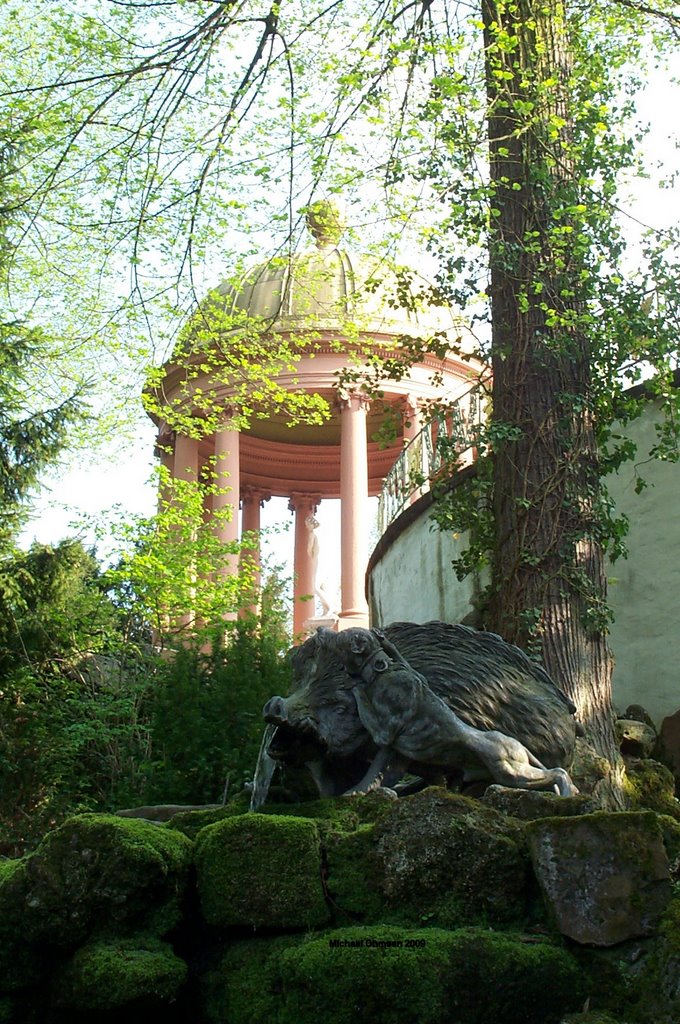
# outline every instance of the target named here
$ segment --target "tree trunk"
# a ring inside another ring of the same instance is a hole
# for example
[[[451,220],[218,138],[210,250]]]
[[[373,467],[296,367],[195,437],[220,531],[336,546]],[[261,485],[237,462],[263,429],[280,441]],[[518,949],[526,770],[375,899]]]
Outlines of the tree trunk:
[[[489,625],[508,640],[540,655],[549,673],[574,701],[589,741],[614,767],[605,802],[617,805],[621,763],[614,736],[611,697],[612,661],[605,632],[606,586],[603,551],[598,540],[599,465],[591,398],[590,340],[582,324],[582,237],[574,212],[580,201],[571,142],[568,84],[571,68],[564,12],[559,0],[553,0],[549,10],[531,1],[483,0],[492,194],[490,259],[492,320],[494,495],[495,535]]]

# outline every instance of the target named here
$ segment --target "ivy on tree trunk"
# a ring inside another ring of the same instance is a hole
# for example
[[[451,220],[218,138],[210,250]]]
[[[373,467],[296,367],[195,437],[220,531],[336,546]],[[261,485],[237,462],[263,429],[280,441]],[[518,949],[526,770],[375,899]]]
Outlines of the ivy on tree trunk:
[[[587,281],[581,256],[586,244],[569,100],[572,69],[564,8],[557,2],[485,0],[483,8],[489,117],[488,122],[492,190],[490,253],[492,325],[493,403],[491,433],[493,448],[494,544],[488,625],[509,640],[540,655],[549,673],[578,706],[578,717],[596,750],[616,766],[620,761],[614,735],[611,696],[612,660],[606,637],[606,582],[603,547],[599,540],[600,474],[592,378],[592,335],[584,324]]]

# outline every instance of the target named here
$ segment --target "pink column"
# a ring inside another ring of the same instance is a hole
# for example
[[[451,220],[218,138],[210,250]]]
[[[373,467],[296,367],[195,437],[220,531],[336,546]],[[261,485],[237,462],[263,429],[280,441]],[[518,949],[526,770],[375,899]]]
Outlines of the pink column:
[[[257,488],[247,485],[241,489],[242,525],[242,535],[253,534],[252,542],[244,552],[248,559],[253,562],[255,567],[254,580],[255,589],[259,590],[261,584],[260,567],[261,561],[260,538],[260,512],[264,503],[270,499],[271,495]]]
[[[368,607],[365,597],[364,582],[368,556],[368,492],[367,413],[368,403],[363,395],[354,393],[343,397],[341,404],[341,596],[342,607],[338,628],[368,625]]]
[[[199,470],[199,462],[198,439],[177,433],[175,439],[173,467],[173,479],[197,483]],[[192,606],[183,610],[176,625],[182,630],[191,629],[195,622],[195,589],[196,577],[193,570],[191,574],[193,581],[189,591],[188,603]]]
[[[294,543],[294,580],[293,633],[295,638],[304,633],[304,625],[307,619],[314,616],[315,605],[314,600],[314,566],[309,550],[309,531],[305,522],[317,509],[320,497],[316,495],[292,493],[289,502],[289,510],[295,512]]]
[[[170,497],[170,483],[174,475],[175,442],[176,438],[175,432],[171,430],[167,424],[163,422],[160,426],[155,445],[154,453],[159,459],[161,470],[158,493],[158,511],[160,512],[167,503]]]
[[[198,480],[198,440],[178,433],[175,439],[173,474],[174,478],[194,482]]]
[[[213,514],[216,518],[215,529],[218,539],[225,544],[236,542],[239,537],[240,448],[239,443],[239,432],[228,425],[215,432],[215,491],[212,502]],[[238,574],[239,566],[239,556],[236,552],[225,558],[221,571],[227,575],[234,576]],[[236,616],[235,612],[227,612],[223,618],[233,620]]]

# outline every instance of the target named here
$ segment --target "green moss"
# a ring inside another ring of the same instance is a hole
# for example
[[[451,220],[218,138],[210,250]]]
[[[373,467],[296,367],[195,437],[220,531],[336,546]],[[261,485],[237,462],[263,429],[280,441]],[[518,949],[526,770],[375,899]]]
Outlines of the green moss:
[[[362,825],[354,831],[347,832],[336,828],[327,829],[323,834],[327,876],[327,890],[337,924],[345,924],[359,921],[374,922],[390,919],[382,884],[381,862],[378,853],[374,825]]]
[[[629,974],[629,983],[625,1008],[626,1020],[634,1024],[676,1024],[680,1019],[680,899],[676,898],[669,903],[660,924],[658,937],[649,944],[645,955]]]
[[[252,942],[239,962],[236,946],[229,950],[221,969],[223,999],[221,1006],[214,987],[210,1020],[238,1024],[358,1024],[391,1024],[414,1020],[421,1024],[499,1024],[557,1024],[564,1012],[583,1004],[584,995],[577,963],[567,951],[545,942],[522,942],[522,938],[475,928],[449,932],[438,929],[404,929],[386,926],[343,928],[307,938],[294,946],[262,947],[255,957]]]
[[[199,894],[203,915],[208,923],[220,927],[241,926],[272,929],[313,927],[328,922],[329,914],[321,879],[321,856],[318,830],[314,822],[300,818],[255,814],[246,814],[219,822],[202,830],[197,837],[195,857]]]
[[[16,896],[20,897],[24,936],[29,941],[65,946],[77,945],[93,933],[111,930],[141,929],[163,934],[179,921],[181,900],[188,877],[192,846],[184,835],[144,821],[94,814],[74,817],[46,836],[34,854],[27,858]]]
[[[245,813],[245,809],[238,808],[228,805],[221,808],[179,812],[166,823],[165,828],[171,831],[181,832],[191,840],[195,839],[198,833],[207,826],[231,817]]]
[[[675,782],[672,772],[665,766],[654,760],[648,759],[631,759],[626,761],[625,792],[632,809],[647,808],[669,816],[680,821],[680,803],[675,797]]]
[[[22,897],[26,860],[0,860],[0,992],[7,993],[28,987],[36,981],[40,973],[40,959],[38,953],[24,940],[22,924]]]
[[[322,823],[346,831],[350,831],[363,824],[377,821],[388,815],[396,802],[378,791],[374,791],[368,794],[360,796],[344,796],[333,798],[328,798],[288,805],[268,804],[261,809],[263,813],[274,813],[278,815],[312,818],[323,828]]]
[[[676,881],[680,881],[680,822],[666,815],[659,814],[657,818],[658,824],[661,831],[664,844],[668,858],[671,877]]]
[[[174,999],[187,977],[187,964],[175,955],[169,945],[150,936],[114,942],[100,942],[82,947],[61,970],[54,985],[53,997],[56,1007],[78,1010],[111,1010],[139,1004],[150,1005],[167,1003]]]
[[[658,815],[651,811],[636,811],[614,812],[599,811],[572,818],[553,817],[526,823],[528,837],[540,836],[546,829],[550,829],[558,842],[569,848],[574,857],[587,856],[589,851],[586,844],[580,849],[574,846],[573,837],[581,834],[581,830],[585,828],[601,836],[603,840],[614,841],[622,855],[637,861],[644,852],[640,843],[641,837],[654,841],[662,838]]]
[[[231,944],[216,966],[204,973],[199,982],[198,988],[201,1012],[209,1024],[223,1024],[227,1021],[242,1024],[261,1024],[278,1020],[278,1003],[280,995],[277,967],[282,952],[299,944],[303,939],[302,934],[270,938],[259,938],[241,941]]]
[[[474,800],[432,788],[397,803],[368,831],[348,839],[327,837],[328,889],[338,906],[351,913],[360,909],[359,900],[352,896],[353,887],[360,884],[365,902],[365,919],[455,927],[476,922],[509,924],[523,919],[526,906],[526,890],[529,866],[521,825]]]

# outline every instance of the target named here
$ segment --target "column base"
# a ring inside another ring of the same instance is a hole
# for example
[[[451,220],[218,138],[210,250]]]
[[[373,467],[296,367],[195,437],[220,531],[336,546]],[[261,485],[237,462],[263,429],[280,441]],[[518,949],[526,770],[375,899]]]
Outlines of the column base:
[[[330,616],[312,617],[304,621],[304,631],[309,636],[313,635],[318,628],[322,627],[337,631],[338,627],[338,618],[335,614]]]
[[[342,611],[338,617],[336,629],[340,631],[351,628],[360,628],[369,629],[369,614],[368,609],[364,610],[356,610]]]

